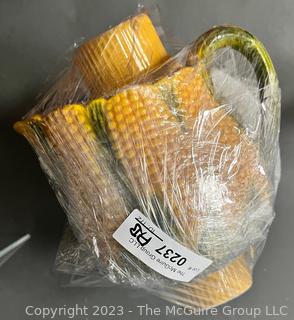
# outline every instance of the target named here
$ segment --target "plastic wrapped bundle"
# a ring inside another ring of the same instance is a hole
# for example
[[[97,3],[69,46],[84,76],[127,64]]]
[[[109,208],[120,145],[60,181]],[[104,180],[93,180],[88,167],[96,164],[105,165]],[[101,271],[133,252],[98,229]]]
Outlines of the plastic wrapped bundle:
[[[224,303],[245,292],[252,285],[252,269],[266,238],[267,232],[273,218],[273,203],[279,178],[279,151],[278,146],[280,95],[277,78],[269,56],[260,42],[247,32],[237,27],[225,26],[214,28],[170,58],[149,17],[142,13],[125,21],[101,35],[81,45],[75,52],[72,67],[67,76],[26,118],[16,124],[15,128],[27,138],[37,153],[41,163],[68,217],[75,236],[67,236],[60,247],[57,259],[58,269],[78,276],[77,285],[100,285],[106,281],[144,288],[166,299],[182,305],[206,309]]]

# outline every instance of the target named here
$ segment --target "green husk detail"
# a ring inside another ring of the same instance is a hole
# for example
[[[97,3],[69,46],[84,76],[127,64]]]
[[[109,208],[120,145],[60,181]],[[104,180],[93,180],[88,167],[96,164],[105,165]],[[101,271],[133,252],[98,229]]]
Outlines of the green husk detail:
[[[109,146],[109,142],[107,130],[107,122],[103,109],[105,102],[104,98],[100,98],[92,101],[87,106],[87,112],[93,127],[100,142],[104,144],[105,145]]]

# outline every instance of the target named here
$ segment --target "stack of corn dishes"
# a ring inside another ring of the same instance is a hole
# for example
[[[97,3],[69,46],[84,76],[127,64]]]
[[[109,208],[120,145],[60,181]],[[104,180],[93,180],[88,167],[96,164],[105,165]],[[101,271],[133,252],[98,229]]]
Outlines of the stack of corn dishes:
[[[246,56],[245,47],[250,39],[250,56],[254,52],[260,69],[257,73],[264,81],[266,72],[274,75],[274,70],[265,51],[260,52],[261,44],[245,31],[235,27],[220,27],[206,34],[192,45],[185,65],[177,64],[177,70],[167,75],[159,70],[169,57],[149,17],[144,13],[127,20],[78,48],[73,61],[85,88],[88,102],[77,101],[73,104],[57,105],[47,113],[34,115],[15,124],[15,129],[24,135],[34,147],[79,240],[86,243],[97,256],[101,267],[106,269],[115,264],[121,270],[130,268],[122,258],[124,250],[111,238],[114,232],[134,208],[138,207],[167,234],[190,249],[215,261],[212,269],[198,279],[186,284],[170,284],[171,290],[162,289],[159,293],[165,298],[180,304],[206,308],[221,304],[245,292],[252,285],[251,271],[244,253],[250,247],[245,238],[249,234],[239,234],[240,226],[247,219],[248,203],[267,201],[271,193],[271,184],[262,167],[258,146],[249,138],[245,129],[234,118],[229,107],[220,103],[214,96],[206,60],[213,58],[213,52],[222,47],[232,47]],[[162,76],[147,81],[149,74],[155,70]]]

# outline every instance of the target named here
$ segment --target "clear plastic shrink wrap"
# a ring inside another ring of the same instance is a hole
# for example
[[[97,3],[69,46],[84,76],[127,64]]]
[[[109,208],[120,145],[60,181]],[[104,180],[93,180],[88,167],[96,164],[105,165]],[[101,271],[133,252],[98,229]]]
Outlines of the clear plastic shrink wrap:
[[[23,120],[15,123],[15,129],[26,137],[36,152],[54,190],[67,215],[71,229],[66,232],[57,256],[57,269],[72,274],[72,284],[95,286],[113,283],[144,288],[168,300],[182,305],[205,309],[224,303],[245,292],[252,285],[252,269],[262,249],[274,215],[273,204],[279,179],[279,151],[280,91],[275,71],[269,56],[263,46],[254,36],[236,26],[219,26],[212,29],[174,55],[169,54],[148,14],[142,12],[128,19],[97,37],[87,41],[74,50],[71,67],[52,89]],[[125,231],[129,241],[146,239],[145,243],[139,241],[137,248],[145,257],[135,254],[112,235],[134,213],[136,208],[147,220]],[[159,230],[164,233],[165,247],[176,245],[180,252],[146,249],[150,238]],[[180,275],[199,268],[201,272],[191,279],[181,279]],[[159,262],[165,274],[151,265]],[[201,269],[198,265],[197,255],[206,266]],[[145,262],[146,254],[154,259],[150,264]],[[169,276],[172,269],[179,276]],[[190,265],[190,269],[185,269],[185,263]]]
[[[30,234],[26,234],[17,240],[11,243],[7,246],[3,248],[1,245],[0,249],[0,267],[6,262],[30,239]]]

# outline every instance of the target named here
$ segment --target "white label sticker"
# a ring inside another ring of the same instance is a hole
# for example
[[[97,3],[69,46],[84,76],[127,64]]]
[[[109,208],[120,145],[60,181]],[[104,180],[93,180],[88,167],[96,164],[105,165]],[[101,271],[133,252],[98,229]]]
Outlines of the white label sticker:
[[[113,238],[121,244],[127,250],[148,266],[162,275],[171,279],[185,282],[189,282],[209,266],[212,262],[212,261],[193,252],[177,242],[167,235],[138,210],[136,208],[126,219],[114,233]]]

